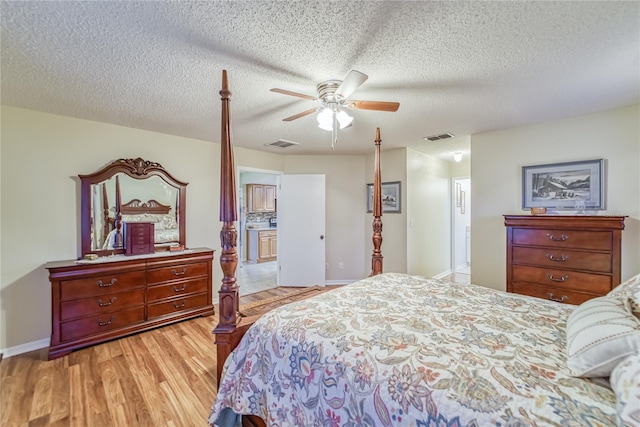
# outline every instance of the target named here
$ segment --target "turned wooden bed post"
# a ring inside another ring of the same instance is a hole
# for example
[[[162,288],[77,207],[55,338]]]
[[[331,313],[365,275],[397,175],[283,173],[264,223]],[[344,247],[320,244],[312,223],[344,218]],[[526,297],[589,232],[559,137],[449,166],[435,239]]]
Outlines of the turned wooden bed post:
[[[219,383],[224,363],[227,358],[237,343],[234,342],[233,333],[237,326],[238,320],[239,297],[235,274],[238,261],[238,256],[236,251],[237,239],[237,231],[233,222],[237,220],[235,176],[235,171],[231,138],[231,125],[229,105],[231,93],[228,87],[227,72],[223,69],[221,97],[222,102],[221,159],[220,196],[220,221],[224,223],[220,234],[222,251],[220,257],[220,263],[224,275],[219,293],[219,322],[214,331],[217,350],[217,379]]]
[[[380,149],[381,143],[380,128],[376,128],[375,151],[374,181],[373,194],[373,234],[372,238],[374,247],[372,255],[372,269],[370,276],[381,274],[383,270],[383,257],[381,252],[382,238],[382,199],[381,184],[380,161]]]

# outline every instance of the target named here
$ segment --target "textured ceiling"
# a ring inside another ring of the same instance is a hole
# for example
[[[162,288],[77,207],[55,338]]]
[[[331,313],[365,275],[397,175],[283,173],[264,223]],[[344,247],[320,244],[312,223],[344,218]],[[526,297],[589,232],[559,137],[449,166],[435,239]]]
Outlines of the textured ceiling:
[[[637,103],[640,97],[640,2],[592,1],[495,2],[227,1],[1,1],[1,104],[217,142],[220,138],[220,101],[221,69],[228,69],[232,96],[234,145],[283,154],[370,154],[376,126],[381,128],[384,149],[409,146],[446,159],[462,148],[468,155],[470,134],[582,114]],[[352,68],[370,76],[350,99],[401,102],[398,112],[349,110],[355,118],[352,127],[339,132],[336,150],[330,151],[331,133],[318,128],[313,114],[288,123],[281,119],[314,107],[314,102],[268,91],[275,87],[316,96],[315,84],[328,79],[343,79]],[[457,137],[434,143],[424,142],[423,136],[451,132]],[[263,146],[281,139],[300,143],[284,150]]]

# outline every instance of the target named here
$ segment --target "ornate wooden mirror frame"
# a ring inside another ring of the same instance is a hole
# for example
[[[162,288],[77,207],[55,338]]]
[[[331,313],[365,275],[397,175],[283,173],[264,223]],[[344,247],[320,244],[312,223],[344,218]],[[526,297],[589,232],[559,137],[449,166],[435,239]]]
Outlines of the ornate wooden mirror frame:
[[[158,163],[138,158],[134,159],[117,159],[95,173],[79,176],[81,183],[81,240],[82,256],[90,253],[101,255],[123,254],[124,248],[104,249],[93,246],[92,236],[99,232],[104,233],[114,229],[119,229],[122,224],[122,214],[132,214],[138,212],[149,214],[168,214],[173,207],[173,213],[178,229],[178,238],[175,244],[184,246],[186,241],[186,187],[188,183],[177,180]],[[175,200],[164,204],[156,200],[153,195],[139,194],[132,198],[127,195],[127,200],[121,200],[121,189],[120,176],[123,180],[131,178],[135,180],[145,180],[155,177],[162,179],[163,183],[176,190]],[[115,177],[115,194],[111,195],[113,199],[110,203],[105,184]],[[168,250],[169,245],[157,245],[155,251]],[[96,220],[99,216],[100,224]]]

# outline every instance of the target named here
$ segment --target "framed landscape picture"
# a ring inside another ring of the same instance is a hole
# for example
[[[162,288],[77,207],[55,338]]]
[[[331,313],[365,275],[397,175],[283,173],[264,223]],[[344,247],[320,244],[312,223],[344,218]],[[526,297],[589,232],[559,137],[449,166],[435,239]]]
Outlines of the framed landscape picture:
[[[395,182],[382,183],[381,187],[382,193],[382,213],[401,213],[401,184],[400,180]],[[373,184],[367,184],[367,212],[371,214],[373,206]]]
[[[585,209],[594,210],[604,209],[604,159],[599,159],[592,160],[528,166],[522,167],[522,208],[526,210],[535,207],[542,207],[552,209],[577,210],[581,211]]]

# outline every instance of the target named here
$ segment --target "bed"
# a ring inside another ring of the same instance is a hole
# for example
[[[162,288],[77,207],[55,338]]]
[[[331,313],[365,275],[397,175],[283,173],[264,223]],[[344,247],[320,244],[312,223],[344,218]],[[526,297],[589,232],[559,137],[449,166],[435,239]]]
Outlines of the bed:
[[[220,292],[219,323],[215,330],[218,362],[218,393],[209,418],[210,425],[227,426],[241,425],[245,414],[253,424],[276,426],[585,426],[640,425],[640,274],[606,295],[575,306],[469,285],[398,273],[382,273],[379,130],[376,135],[372,272],[369,277],[338,289],[270,311],[258,319],[239,317],[236,276],[234,172],[228,105],[230,95],[225,71],[223,77],[221,200],[223,283]]]

